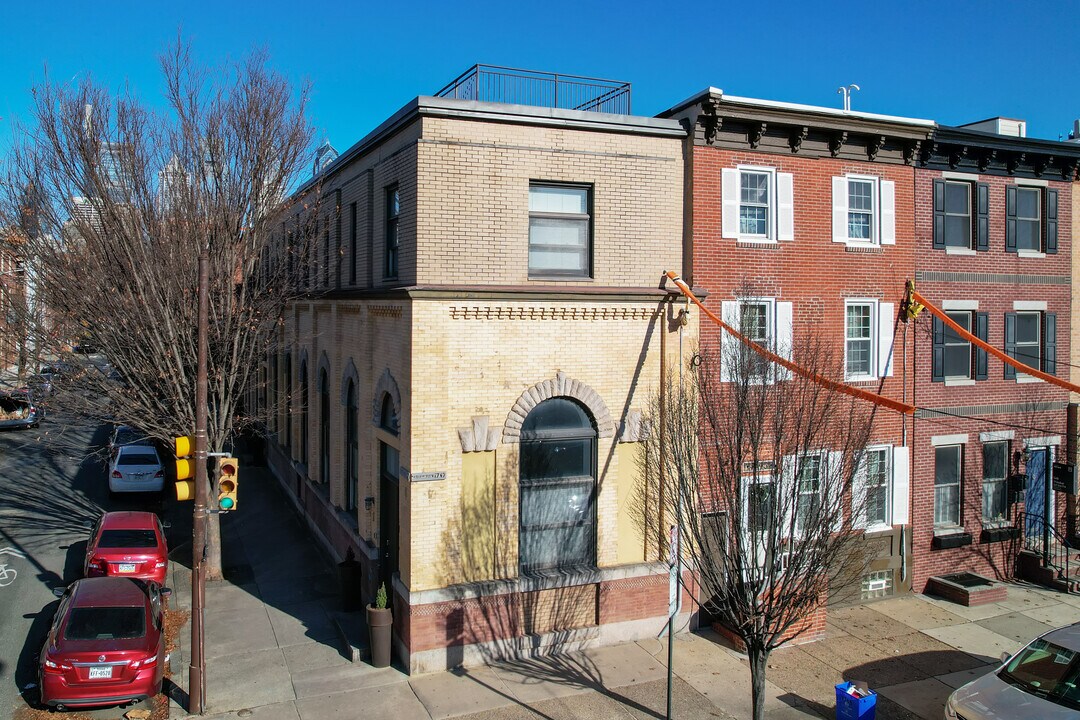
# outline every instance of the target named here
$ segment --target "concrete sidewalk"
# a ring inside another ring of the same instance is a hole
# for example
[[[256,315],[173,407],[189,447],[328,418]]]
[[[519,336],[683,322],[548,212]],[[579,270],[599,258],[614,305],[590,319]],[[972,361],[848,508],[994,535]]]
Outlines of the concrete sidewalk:
[[[338,628],[363,638],[362,613],[340,614],[336,571],[319,551],[270,475],[256,468],[246,468],[240,509],[223,521],[226,581],[208,584],[206,606],[207,716],[305,720],[336,718],[578,718],[665,717],[667,644],[657,640],[623,644],[580,653],[411,677],[394,668],[375,669],[363,661],[351,661]],[[954,688],[992,669],[997,657],[1050,628],[1080,620],[1080,598],[1029,586],[1010,585],[1008,601],[971,609],[925,596],[909,596],[831,612],[826,639],[774,652],[769,661],[766,716],[771,720],[835,717],[834,685],[845,679],[865,680],[879,693],[877,718],[940,720],[945,699]],[[680,636],[675,645],[674,716],[680,718],[746,718],[750,716],[749,664],[710,631]],[[189,634],[185,627],[180,650],[173,657],[172,718],[185,716]],[[190,608],[190,573],[184,564],[172,561],[170,568],[174,605]]]

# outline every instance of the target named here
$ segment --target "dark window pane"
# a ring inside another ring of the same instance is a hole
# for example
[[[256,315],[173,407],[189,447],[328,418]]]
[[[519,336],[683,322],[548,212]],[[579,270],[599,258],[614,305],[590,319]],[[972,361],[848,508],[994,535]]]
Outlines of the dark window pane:
[[[948,378],[966,378],[970,377],[971,371],[971,362],[970,345],[966,344],[959,346],[946,346],[944,352],[944,375]]]
[[[1039,221],[1017,220],[1017,245],[1018,249],[1041,251],[1041,236]]]
[[[953,247],[971,248],[971,234],[970,217],[966,216],[958,216],[948,215],[945,219],[945,245]]]
[[[157,546],[157,540],[156,533],[152,530],[124,529],[122,530],[105,530],[98,542],[98,548],[153,548]]]
[[[948,182],[945,187],[945,212],[951,215],[967,215],[969,212],[969,202],[971,186],[965,183],[954,183]]]
[[[121,453],[117,464],[123,466],[151,466],[159,464],[157,456],[152,454]]]
[[[523,494],[521,506],[521,523],[524,528],[529,529],[571,525],[588,522],[592,515],[591,482],[548,484],[529,487],[528,491]]]
[[[1040,191],[1037,189],[1017,188],[1017,218],[1035,219],[1039,218]]]
[[[571,429],[584,430],[592,428],[592,423],[588,415],[578,403],[564,398],[551,398],[540,403],[531,411],[522,425],[521,431],[523,435],[541,430],[550,432],[554,431]]]
[[[592,458],[592,441],[587,439],[579,440],[553,440],[537,442],[521,442],[521,461],[522,471],[531,482],[540,479],[578,477],[591,474]]]
[[[989,478],[1005,478],[1007,470],[1007,456],[1008,442],[993,442],[984,444],[983,449],[984,471],[984,477]]]
[[[145,611],[143,607],[89,607],[72,609],[63,637],[69,640],[114,640],[138,638],[145,635]]]
[[[959,466],[960,446],[936,447],[935,485],[948,485],[958,483],[960,479]]]
[[[1039,339],[1039,327],[1041,318],[1039,313],[1018,313],[1016,316],[1016,343],[1038,343]]]

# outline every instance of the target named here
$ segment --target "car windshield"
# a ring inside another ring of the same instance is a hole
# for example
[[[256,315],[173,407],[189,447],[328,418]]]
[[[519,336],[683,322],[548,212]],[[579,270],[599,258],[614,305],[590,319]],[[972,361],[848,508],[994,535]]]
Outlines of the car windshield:
[[[158,465],[158,460],[155,454],[139,452],[141,453],[121,453],[118,460],[118,465],[135,466]]]
[[[1070,707],[1080,709],[1080,689],[1077,684],[1080,679],[1080,652],[1067,649],[1043,639],[1037,639],[1015,656],[999,672],[999,677],[1029,692]]]
[[[98,548],[153,548],[157,546],[157,539],[154,530],[134,529],[122,529],[118,530],[104,530],[98,543]]]
[[[117,640],[137,638],[144,636],[146,631],[145,612],[143,607],[80,607],[72,610],[64,635],[67,640]]]

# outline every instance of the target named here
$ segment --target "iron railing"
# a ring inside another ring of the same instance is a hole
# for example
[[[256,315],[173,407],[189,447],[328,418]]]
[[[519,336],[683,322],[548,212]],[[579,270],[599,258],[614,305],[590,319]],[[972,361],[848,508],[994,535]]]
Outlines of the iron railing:
[[[1047,522],[1044,517],[1019,511],[1016,518],[1016,526],[1022,535],[1022,541],[1024,549],[1041,554],[1043,566],[1057,571],[1059,577],[1065,581],[1067,588],[1071,589],[1070,570],[1070,555],[1074,550],[1069,542],[1052,523]]]
[[[628,115],[631,111],[631,84],[626,82],[478,64],[468,70],[438,92],[435,96],[487,102],[504,103]]]

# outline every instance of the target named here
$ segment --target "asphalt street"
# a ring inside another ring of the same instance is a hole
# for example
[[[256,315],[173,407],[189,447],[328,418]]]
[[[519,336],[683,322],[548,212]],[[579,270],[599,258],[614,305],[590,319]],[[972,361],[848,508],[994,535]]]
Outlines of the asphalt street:
[[[161,498],[132,497],[114,501],[109,499],[105,467],[100,449],[108,441],[108,427],[97,427],[53,413],[35,429],[0,432],[0,716],[8,717],[25,702],[36,701],[37,659],[58,602],[52,591],[80,578],[89,529],[104,510],[135,509],[158,509]],[[104,711],[101,717],[120,717],[120,710]]]

